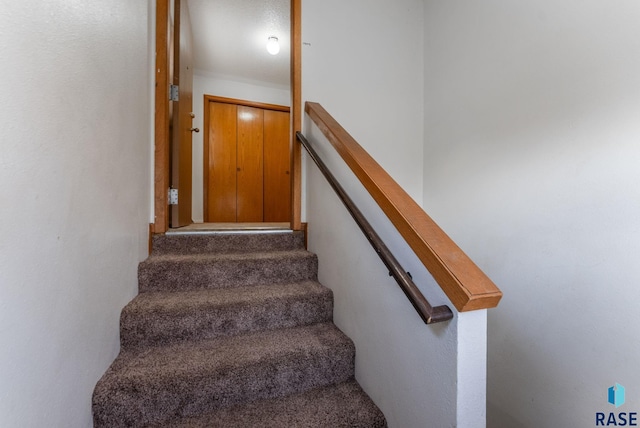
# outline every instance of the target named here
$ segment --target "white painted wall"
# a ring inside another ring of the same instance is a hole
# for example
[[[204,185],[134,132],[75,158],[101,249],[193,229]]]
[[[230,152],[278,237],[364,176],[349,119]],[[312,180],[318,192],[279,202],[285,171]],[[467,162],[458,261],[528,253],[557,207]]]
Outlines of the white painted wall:
[[[596,0],[541,0],[534,2],[507,2],[498,0],[449,2],[425,0],[425,132],[424,203],[430,213],[506,293],[498,309],[489,311],[488,425],[494,427],[595,427],[595,412],[615,411],[606,401],[607,388],[617,382],[627,387],[627,402],[619,411],[640,411],[640,346],[638,301],[640,297],[640,183],[640,3],[634,0],[607,2]]]
[[[459,427],[485,427],[486,311],[458,314],[449,323],[431,326],[424,324],[340,202],[311,161],[306,160],[306,220],[309,225],[309,249],[319,255],[319,280],[335,292],[334,321],[356,344],[356,378],[386,415],[390,428]],[[303,1],[303,99],[320,102],[382,165],[419,203],[422,199],[424,82],[423,5],[421,0],[381,1],[349,1],[330,0],[321,2]],[[433,304],[448,304],[448,300],[372,199],[343,164],[315,125],[305,118],[304,132],[363,212]]]
[[[302,1],[303,25],[303,100],[320,102],[419,204],[422,200],[423,126],[423,59],[422,0],[405,0],[394,2],[380,0],[364,1]]]
[[[0,427],[92,427],[90,401],[94,385],[119,351],[118,321],[120,310],[137,292],[136,263],[146,257],[149,216],[149,136],[148,1],[111,0],[48,2],[24,0],[17,2],[4,2],[0,11],[0,87],[5,101],[0,106],[0,174],[2,203],[0,229],[0,399]]]
[[[195,223],[203,223],[203,161],[204,111],[204,94],[279,105],[290,106],[291,102],[291,97],[289,88],[262,82],[234,79],[227,76],[219,76],[212,73],[196,69],[194,76],[193,103],[194,112],[196,116],[193,121],[193,126],[200,129],[200,133],[193,133],[193,163],[192,169],[193,173],[192,218]]]

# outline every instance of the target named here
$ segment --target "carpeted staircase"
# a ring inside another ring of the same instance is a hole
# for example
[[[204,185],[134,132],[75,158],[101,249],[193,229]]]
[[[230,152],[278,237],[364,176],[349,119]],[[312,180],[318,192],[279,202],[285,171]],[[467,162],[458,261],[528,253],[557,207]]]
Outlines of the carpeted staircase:
[[[331,291],[317,282],[317,257],[304,249],[303,234],[296,232],[238,233],[199,235],[166,235],[154,237],[152,255],[139,266],[139,295],[124,308],[121,315],[121,353],[95,387],[93,398],[94,427],[186,427],[195,428],[226,427],[386,427],[385,417],[354,380],[355,344],[332,324],[333,299]]]

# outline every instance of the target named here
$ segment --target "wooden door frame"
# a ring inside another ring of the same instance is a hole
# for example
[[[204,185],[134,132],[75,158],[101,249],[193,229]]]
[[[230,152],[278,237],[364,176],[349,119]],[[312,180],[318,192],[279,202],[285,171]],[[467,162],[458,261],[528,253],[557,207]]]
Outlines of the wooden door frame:
[[[209,215],[208,193],[209,173],[209,150],[210,120],[210,102],[230,104],[238,106],[244,106],[257,108],[265,110],[269,110],[285,112],[291,114],[291,108],[287,106],[258,102],[218,96],[214,95],[204,94],[203,99],[203,178],[203,217],[205,222]]]
[[[153,234],[166,233],[169,227],[169,216],[168,191],[170,184],[170,165],[169,104],[168,93],[169,83],[169,39],[167,30],[168,26],[170,0],[156,0],[156,55],[155,74],[156,78],[155,95],[155,126],[154,175],[154,213]],[[296,132],[301,130],[302,120],[301,79],[301,54],[302,50],[301,27],[301,0],[290,0],[291,46],[290,66],[291,80],[291,121],[290,144],[291,168],[291,221],[290,226],[292,230],[302,230],[301,215],[301,147],[295,137]]]

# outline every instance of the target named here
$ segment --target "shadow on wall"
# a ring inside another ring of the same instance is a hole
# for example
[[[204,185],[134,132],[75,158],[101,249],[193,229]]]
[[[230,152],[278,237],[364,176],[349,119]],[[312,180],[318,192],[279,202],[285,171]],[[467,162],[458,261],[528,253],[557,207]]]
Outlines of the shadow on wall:
[[[490,400],[487,404],[487,428],[503,428],[507,427],[512,428],[526,428],[526,426],[517,421],[510,415],[502,411],[499,407],[494,405]]]

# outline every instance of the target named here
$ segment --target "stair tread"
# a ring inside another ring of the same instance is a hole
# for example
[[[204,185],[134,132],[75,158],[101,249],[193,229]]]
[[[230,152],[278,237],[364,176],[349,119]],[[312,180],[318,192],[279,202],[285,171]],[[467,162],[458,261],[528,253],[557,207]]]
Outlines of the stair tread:
[[[210,234],[177,234],[157,235],[153,236],[153,254],[180,253],[184,254],[205,253],[254,252],[258,251],[281,250],[300,248],[304,248],[304,233],[297,231],[271,231],[262,233],[258,232],[249,233],[221,232]]]
[[[115,360],[110,374],[116,378],[126,378],[133,374],[132,380],[151,373],[158,377],[164,374],[172,376],[181,372],[194,375],[198,372],[207,371],[220,367],[238,367],[255,363],[267,359],[276,359],[290,353],[301,352],[310,353],[337,345],[342,346],[352,346],[352,342],[333,323],[321,323],[313,325],[234,336],[218,338],[198,342],[171,344],[167,346],[122,352]]]
[[[149,426],[146,428],[240,428],[251,427],[272,428],[294,427],[299,428],[383,428],[387,426],[384,416],[381,412],[361,388],[354,379],[346,382],[276,399],[261,400],[241,405],[219,409],[218,411],[192,418],[177,419],[158,425]]]
[[[153,263],[180,262],[189,261],[203,262],[231,260],[236,261],[274,259],[285,259],[293,257],[315,257],[315,254],[303,249],[288,249],[286,250],[276,250],[257,252],[237,252],[215,253],[204,253],[182,254],[175,253],[159,254],[151,254],[142,264]]]
[[[138,274],[140,292],[167,290],[182,290],[202,288],[218,288],[257,285],[264,285],[272,283],[295,282],[317,278],[317,256],[304,249],[284,251],[273,251],[261,253],[192,254],[167,254],[151,256],[139,265]]]
[[[223,407],[261,399],[275,398],[345,381],[353,377],[355,354],[354,343],[330,322],[308,326],[277,330],[131,351],[123,350],[94,389],[94,416],[101,426],[125,426],[158,423],[175,416],[194,416]]]
[[[331,290],[315,281],[308,280],[296,283],[262,285],[246,287],[200,289],[184,291],[158,291],[142,293],[135,298],[123,309],[121,319],[121,337],[123,348],[157,345],[188,340],[199,340],[263,330],[269,330],[330,321],[333,307]]]
[[[222,306],[245,303],[255,303],[265,299],[272,299],[285,297],[306,296],[310,294],[317,295],[325,295],[332,291],[316,281],[307,280],[294,283],[274,284],[244,287],[199,289],[180,291],[156,291],[138,294],[124,309],[125,312],[137,310],[161,310],[171,312],[175,312],[187,309],[194,309],[203,307]]]

